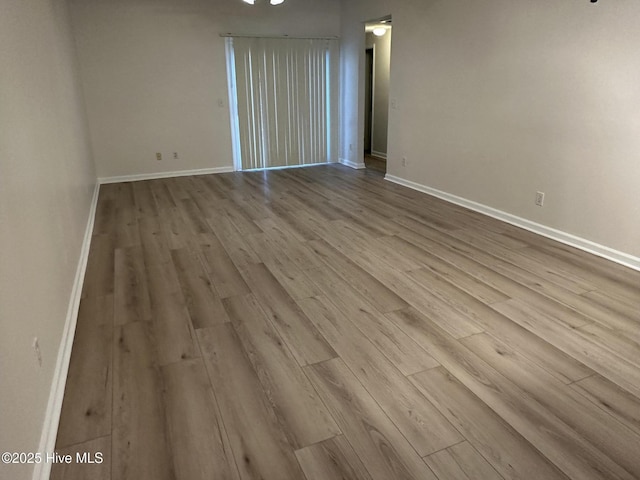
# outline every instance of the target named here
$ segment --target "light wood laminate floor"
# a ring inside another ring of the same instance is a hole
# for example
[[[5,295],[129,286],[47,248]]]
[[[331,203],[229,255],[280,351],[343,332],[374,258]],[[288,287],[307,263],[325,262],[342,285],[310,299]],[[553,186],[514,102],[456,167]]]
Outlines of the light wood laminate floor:
[[[500,479],[638,479],[640,470],[640,273],[434,198],[384,181],[379,174],[332,165],[302,169],[174,178],[102,186],[57,441],[60,453],[103,452],[102,465],[54,465],[52,479],[170,480],[229,479],[301,480]]]

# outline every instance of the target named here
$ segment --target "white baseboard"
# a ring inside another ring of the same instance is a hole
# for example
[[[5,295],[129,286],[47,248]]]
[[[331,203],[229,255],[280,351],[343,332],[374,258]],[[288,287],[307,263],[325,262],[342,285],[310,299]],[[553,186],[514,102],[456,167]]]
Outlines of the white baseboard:
[[[387,153],[385,153],[371,150],[371,156],[379,158],[386,160],[387,158]]]
[[[633,269],[640,271],[640,258],[565,232],[525,219],[491,207],[414,182],[398,177],[387,174],[384,178],[391,182],[431,195],[457,205],[462,206],[532,232],[607,259]]]
[[[220,167],[200,169],[187,170],[142,174],[108,177],[102,177],[98,178],[99,184],[103,184],[129,182],[165,178],[170,178],[184,176],[204,175],[234,172],[233,166],[226,166],[224,167]]]
[[[366,168],[364,162],[358,162],[360,163],[353,162],[350,160],[342,158],[340,158],[339,163],[354,169],[362,169]]]
[[[43,456],[54,451],[65,389],[81,296],[89,253],[97,205],[99,190],[98,182],[95,187],[90,207],[88,219],[70,299],[61,341],[59,348],[46,411],[38,452],[41,452]],[[52,464],[48,462],[36,463],[32,476],[32,480],[45,480],[49,479]]]
[[[251,169],[241,170],[244,172],[269,171],[282,170],[291,169],[304,168],[322,166],[330,165],[336,162],[318,162],[320,163],[315,163],[296,165],[290,165],[271,167]]]

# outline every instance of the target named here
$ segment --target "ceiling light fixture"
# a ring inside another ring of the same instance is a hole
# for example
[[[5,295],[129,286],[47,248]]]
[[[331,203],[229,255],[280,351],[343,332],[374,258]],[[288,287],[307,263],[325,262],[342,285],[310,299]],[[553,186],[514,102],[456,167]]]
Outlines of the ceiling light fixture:
[[[377,27],[373,29],[372,33],[376,36],[380,37],[385,35],[386,33],[386,28],[382,27]]]

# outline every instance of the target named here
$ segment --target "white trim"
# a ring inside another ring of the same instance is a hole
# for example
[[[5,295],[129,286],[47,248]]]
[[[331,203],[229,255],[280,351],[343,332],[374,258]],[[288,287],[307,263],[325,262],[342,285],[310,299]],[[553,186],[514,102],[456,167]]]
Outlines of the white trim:
[[[312,167],[316,166],[329,165],[336,162],[319,162],[321,163],[299,164],[289,165],[269,167],[250,169],[242,170],[242,172],[252,172],[263,171],[278,170],[291,169]]]
[[[225,48],[227,71],[228,97],[229,111],[229,117],[232,141],[232,151],[234,170],[238,171],[242,170],[242,166],[240,132],[238,110],[236,77],[235,58],[233,47],[233,38],[229,37],[225,39]]]
[[[358,162],[360,163],[353,162],[350,160],[342,158],[341,157],[339,163],[340,163],[348,167],[355,169],[362,169],[366,168],[366,167],[364,162]]]
[[[100,184],[96,183],[90,207],[88,219],[72,290],[63,332],[57,358],[42,431],[40,441],[39,451],[43,454],[54,451],[68,372],[78,313],[90,247],[97,205]],[[44,461],[35,465],[32,477],[33,480],[45,480],[49,479],[52,463]]]
[[[379,158],[386,160],[387,158],[387,153],[380,152],[372,150],[371,151],[371,156]]]
[[[517,216],[479,203],[392,175],[386,174],[385,180],[434,196],[454,204],[462,206],[532,232],[612,261],[633,269],[640,271],[640,258],[565,232],[525,219]]]
[[[104,184],[129,182],[165,178],[170,178],[184,176],[204,175],[234,172],[234,168],[231,166],[226,166],[224,167],[220,167],[200,169],[153,173],[108,177],[102,177],[98,178],[98,184]]]
[[[220,33],[219,36],[224,38],[228,37],[233,38],[264,38],[287,39],[294,39],[311,40],[315,39],[322,40],[338,40],[341,38],[338,36],[291,36],[287,34],[277,35],[251,34]]]
[[[372,75],[371,94],[372,98],[371,107],[371,135],[369,149],[371,151],[373,151],[374,140],[375,134],[375,114],[376,92],[376,50],[377,52],[375,36],[372,50],[373,48],[372,69]],[[366,78],[366,71],[365,73],[365,80]]]

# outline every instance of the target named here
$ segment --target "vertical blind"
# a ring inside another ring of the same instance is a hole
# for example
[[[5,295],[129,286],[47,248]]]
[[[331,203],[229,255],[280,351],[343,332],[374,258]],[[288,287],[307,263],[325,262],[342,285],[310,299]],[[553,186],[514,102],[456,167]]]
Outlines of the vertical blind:
[[[332,85],[335,77],[333,62],[337,52],[337,40],[325,39],[302,39],[234,37],[227,39],[231,57],[230,66],[234,71],[230,76],[232,96],[235,92],[237,122],[235,128],[236,154],[243,170],[252,169],[313,164],[332,161],[332,141],[334,137],[332,117],[334,113]]]

